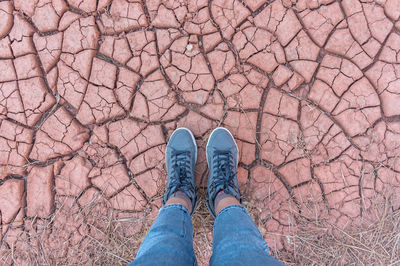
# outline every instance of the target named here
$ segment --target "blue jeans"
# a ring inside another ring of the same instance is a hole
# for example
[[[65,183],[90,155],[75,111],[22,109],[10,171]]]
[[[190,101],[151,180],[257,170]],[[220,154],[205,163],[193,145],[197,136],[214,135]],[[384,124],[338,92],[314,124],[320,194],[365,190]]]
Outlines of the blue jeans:
[[[284,265],[274,258],[270,256],[268,246],[262,237],[258,229],[245,208],[237,205],[232,205],[222,209],[216,218],[214,223],[213,254],[210,260],[210,265]],[[193,231],[191,218],[186,208],[179,204],[171,204],[160,209],[159,214],[141,245],[139,249],[135,260],[128,265],[197,265],[193,247]]]

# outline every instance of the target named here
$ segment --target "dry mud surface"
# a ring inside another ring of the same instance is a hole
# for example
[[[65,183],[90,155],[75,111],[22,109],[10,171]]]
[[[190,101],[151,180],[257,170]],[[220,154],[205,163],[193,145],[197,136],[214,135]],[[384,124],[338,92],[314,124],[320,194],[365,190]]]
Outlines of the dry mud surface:
[[[393,209],[398,209],[400,204],[400,0],[268,0],[163,1],[99,0],[22,0],[6,1],[0,0],[0,255],[2,262],[74,263],[90,263],[92,259],[89,242],[95,239],[101,242],[105,237],[99,228],[113,221],[119,221],[122,235],[136,237],[135,249],[160,208],[166,177],[164,153],[168,137],[176,127],[185,126],[193,131],[199,146],[196,182],[201,189],[207,185],[207,170],[204,150],[208,135],[217,126],[227,127],[236,138],[240,149],[239,179],[246,203],[272,250],[290,249],[290,236],[299,221],[323,221],[341,228],[356,226],[374,218],[372,209],[376,198],[391,199]],[[212,221],[207,217],[195,226],[195,249],[200,263],[208,260]],[[207,215],[203,208],[199,214]]]

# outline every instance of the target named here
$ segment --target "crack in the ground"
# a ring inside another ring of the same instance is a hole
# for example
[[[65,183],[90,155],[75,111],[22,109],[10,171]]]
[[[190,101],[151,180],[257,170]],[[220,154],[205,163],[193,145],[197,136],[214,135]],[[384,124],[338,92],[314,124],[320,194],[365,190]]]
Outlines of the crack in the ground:
[[[240,148],[239,181],[245,198],[261,211],[255,218],[268,233],[264,234],[279,249],[290,249],[285,234],[300,221],[332,220],[344,225],[359,217],[368,217],[372,191],[380,195],[389,187],[399,194],[400,170],[398,166],[400,131],[400,78],[398,37],[400,24],[387,9],[384,2],[331,1],[321,4],[316,1],[291,2],[278,0],[257,1],[237,0],[188,3],[120,0],[106,1],[83,0],[79,1],[51,1],[42,4],[21,5],[20,1],[0,1],[0,13],[5,18],[0,29],[0,250],[22,247],[15,236],[39,230],[43,223],[49,223],[47,230],[53,234],[59,234],[57,227],[62,219],[71,223],[67,236],[60,236],[66,243],[55,245],[64,250],[53,258],[68,258],[66,254],[95,235],[96,228],[82,229],[91,219],[81,216],[97,198],[103,202],[98,211],[112,212],[115,219],[125,213],[145,218],[159,209],[166,176],[163,154],[168,138],[176,127],[185,126],[193,131],[199,147],[199,159],[196,170],[196,183],[203,191],[207,182],[207,164],[203,157],[206,140],[214,126],[225,126],[234,134]],[[50,244],[39,242],[40,250],[45,253]],[[274,222],[280,225],[272,230],[267,226]],[[68,220],[67,211],[72,211],[75,218]]]

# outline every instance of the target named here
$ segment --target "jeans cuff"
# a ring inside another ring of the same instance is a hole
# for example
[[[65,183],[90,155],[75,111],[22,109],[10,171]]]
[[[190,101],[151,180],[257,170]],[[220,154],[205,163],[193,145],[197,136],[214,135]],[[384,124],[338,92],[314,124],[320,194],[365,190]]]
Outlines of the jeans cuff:
[[[226,212],[232,209],[237,209],[242,211],[247,214],[248,214],[248,212],[243,206],[237,205],[230,205],[226,207],[221,210],[218,214],[216,218],[219,218],[217,217],[221,215],[221,214]]]
[[[162,210],[175,209],[181,210],[186,213],[190,216],[190,214],[187,209],[186,207],[185,207],[181,204],[175,203],[177,204],[170,204],[162,207],[159,211],[160,213]]]

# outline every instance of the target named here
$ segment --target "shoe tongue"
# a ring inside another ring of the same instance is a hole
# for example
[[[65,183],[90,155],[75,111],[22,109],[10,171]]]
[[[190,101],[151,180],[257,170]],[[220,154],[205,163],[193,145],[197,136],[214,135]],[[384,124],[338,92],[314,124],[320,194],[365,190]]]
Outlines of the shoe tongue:
[[[219,157],[219,162],[220,166],[226,168],[226,167],[229,162],[229,155],[224,153],[222,154],[220,154]]]
[[[230,173],[229,163],[229,159],[228,154],[220,154],[218,158],[219,160],[218,166],[221,172],[224,179],[229,179]]]
[[[185,152],[178,152],[176,155],[176,164],[178,167],[178,171],[179,176],[184,176],[188,175],[188,173],[186,167],[187,166],[186,162],[188,159],[188,154]]]
[[[223,172],[226,172],[227,170],[227,161],[225,160],[221,160],[220,163],[220,167]]]
[[[188,155],[186,152],[177,152],[176,156],[177,162],[177,164],[181,164],[187,159]]]

